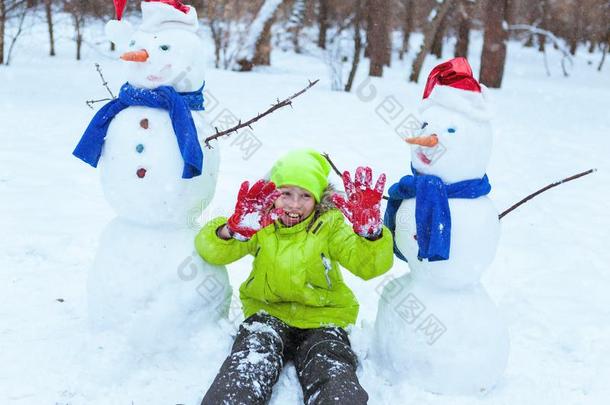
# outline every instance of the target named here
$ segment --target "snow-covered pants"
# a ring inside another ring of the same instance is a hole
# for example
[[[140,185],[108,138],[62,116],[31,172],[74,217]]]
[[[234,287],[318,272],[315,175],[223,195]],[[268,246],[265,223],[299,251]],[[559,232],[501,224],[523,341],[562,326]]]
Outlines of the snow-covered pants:
[[[368,395],[359,383],[356,375],[357,357],[351,348],[347,333],[339,327],[310,329],[295,328],[270,315],[259,313],[248,318],[241,324],[230,354],[225,361],[203,400],[201,405],[250,405],[267,404],[271,397],[273,385],[277,382],[284,362],[290,360],[294,362],[303,392],[305,404],[343,404],[358,405],[367,403]]]

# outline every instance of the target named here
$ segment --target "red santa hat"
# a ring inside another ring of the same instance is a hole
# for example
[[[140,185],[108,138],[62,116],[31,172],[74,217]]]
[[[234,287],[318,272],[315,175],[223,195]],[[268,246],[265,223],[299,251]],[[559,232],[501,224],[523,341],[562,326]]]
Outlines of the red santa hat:
[[[462,57],[458,57],[438,65],[429,74],[424,91],[422,103],[420,109],[420,113],[434,105],[438,105],[453,110],[457,111],[477,120],[486,121],[490,119],[485,86],[481,85],[473,76],[471,67],[466,59]]]
[[[195,32],[198,28],[198,20],[196,11],[192,6],[184,5],[180,0],[143,0],[141,5],[142,13],[142,23],[139,29],[148,32],[157,32],[166,29],[183,29]],[[122,16],[127,0],[113,0],[117,16],[117,20],[121,20]]]

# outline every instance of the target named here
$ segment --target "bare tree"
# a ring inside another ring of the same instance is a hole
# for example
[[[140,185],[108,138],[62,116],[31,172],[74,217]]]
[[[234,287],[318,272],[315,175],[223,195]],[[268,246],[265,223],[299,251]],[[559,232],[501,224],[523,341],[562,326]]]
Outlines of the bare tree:
[[[470,30],[471,26],[471,19],[472,9],[475,1],[469,0],[461,0],[457,10],[458,21],[457,35],[457,39],[454,51],[454,57],[467,57],[468,55]]]
[[[9,54],[5,60],[6,31],[7,23],[11,18],[17,17],[21,20],[24,10],[27,10],[26,0],[0,0],[0,65],[9,60]],[[18,25],[18,31],[17,35],[13,37],[9,46],[12,47],[21,33],[23,22],[22,20]],[[8,52],[10,53],[10,47]]]
[[[549,30],[550,20],[550,13],[549,0],[541,0],[538,4],[538,8],[540,16],[540,22],[539,27],[544,30]],[[539,33],[538,38],[538,50],[541,52],[545,52],[546,36]]]
[[[448,24],[449,17],[452,13],[452,7],[450,7],[450,10],[446,13],[441,22],[435,34],[430,50],[430,54],[436,56],[437,60],[442,58],[443,42]]]
[[[429,15],[427,25],[424,31],[424,40],[418,54],[414,60],[412,67],[412,71],[409,80],[412,82],[417,82],[426,56],[428,54],[441,22],[452,6],[453,0],[440,0]]]
[[[255,52],[252,61],[252,65],[257,66],[268,66],[271,62],[270,57],[270,53],[272,48],[271,39],[271,28],[274,21],[274,17],[273,16],[264,23],[263,29],[256,43]],[[251,69],[245,69],[250,71]]]
[[[49,54],[51,56],[55,56],[55,43],[54,38],[53,15],[53,9],[52,11],[53,0],[45,0],[44,2],[46,18],[48,28],[49,38],[49,43],[50,47]]]
[[[367,0],[367,13],[369,21],[367,25],[367,46],[370,63],[369,76],[380,77],[383,75],[383,66],[387,65],[388,57],[387,53],[390,52],[389,25],[387,19],[387,12],[390,7],[389,0]]]
[[[0,65],[5,63],[4,62],[4,41],[6,21],[6,1],[4,0],[0,0]]]
[[[319,0],[318,5],[318,25],[319,29],[318,42],[318,47],[322,49],[326,49],[326,43],[327,31],[329,26],[328,19],[328,10],[329,6],[328,4],[328,0]]]
[[[229,61],[227,59],[227,53],[231,36],[231,24],[233,19],[239,19],[235,16],[230,16],[233,4],[230,0],[217,0],[219,1],[208,2],[206,7],[204,8],[207,21],[210,28],[212,39],[214,43],[215,55],[215,67],[220,69],[222,60],[224,69],[228,68]]]
[[[488,1],[485,19],[485,29],[479,81],[486,86],[493,88],[501,88],[506,56],[506,42],[508,38],[506,16],[506,12],[509,8],[508,3],[509,0],[486,0]]]
[[[362,45],[361,28],[363,21],[363,12],[364,0],[356,0],[355,7],[354,30],[354,54],[352,62],[352,65],[345,88],[345,92],[350,92],[353,85],[354,78],[358,68],[360,60],[360,56],[362,51]]]
[[[81,48],[82,50],[83,37],[86,19],[86,15],[89,10],[90,2],[83,0],[63,0],[64,10],[69,13],[73,21],[74,33],[75,34],[74,38],[76,45],[76,60],[81,60]]]
[[[409,45],[410,35],[414,28],[414,17],[416,4],[415,0],[401,0],[401,4],[403,5],[402,32],[402,44],[401,48],[399,52],[399,58],[401,61],[404,57],[404,54],[409,51]]]
[[[301,32],[304,27],[305,20],[306,4],[305,0],[295,0],[293,5],[292,10],[286,29],[290,34],[294,49],[296,53],[301,53],[302,51],[300,43],[300,38]]]
[[[282,4],[283,0],[265,0],[258,12],[248,31],[245,45],[237,59],[238,70],[243,71],[251,71],[255,64],[268,61],[271,48],[270,37],[270,31],[275,13],[280,5]]]
[[[23,32],[23,28],[26,16],[28,12],[29,8],[27,7],[27,3],[21,2],[21,6],[19,10],[17,27],[16,31],[12,37],[8,50],[5,64],[8,65],[10,64],[11,58],[15,44]]]

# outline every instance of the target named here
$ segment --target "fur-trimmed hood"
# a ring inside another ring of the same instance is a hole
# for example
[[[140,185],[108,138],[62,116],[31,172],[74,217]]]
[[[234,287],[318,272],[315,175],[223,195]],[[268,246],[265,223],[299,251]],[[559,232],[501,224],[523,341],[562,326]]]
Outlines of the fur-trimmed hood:
[[[329,183],[322,194],[321,198],[314,208],[313,218],[309,225],[308,229],[314,224],[319,217],[328,212],[334,209],[338,209],[332,200],[332,196],[335,194],[345,194],[336,190],[334,185]]]
[[[319,215],[325,214],[324,213],[337,208],[332,199],[333,194],[341,193],[336,190],[335,185],[329,184],[325,189],[322,195],[319,203],[317,203],[314,209],[315,213]]]

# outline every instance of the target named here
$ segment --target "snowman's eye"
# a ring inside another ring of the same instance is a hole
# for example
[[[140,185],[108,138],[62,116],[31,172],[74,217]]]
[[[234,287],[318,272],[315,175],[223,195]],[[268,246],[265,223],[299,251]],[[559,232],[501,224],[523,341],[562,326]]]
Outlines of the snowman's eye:
[[[135,44],[136,43],[135,40],[131,40],[129,43],[129,47],[133,47]]]
[[[421,129],[423,129],[429,124],[427,122],[423,122],[422,127],[421,125]]]
[[[164,51],[168,51],[170,48],[170,46],[168,45],[164,45],[166,44],[162,45],[161,44],[160,49]]]
[[[447,128],[447,132],[450,133],[455,133],[456,131],[456,129],[451,127],[449,128]]]

